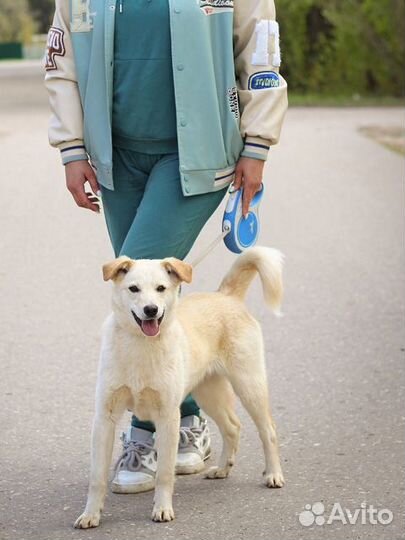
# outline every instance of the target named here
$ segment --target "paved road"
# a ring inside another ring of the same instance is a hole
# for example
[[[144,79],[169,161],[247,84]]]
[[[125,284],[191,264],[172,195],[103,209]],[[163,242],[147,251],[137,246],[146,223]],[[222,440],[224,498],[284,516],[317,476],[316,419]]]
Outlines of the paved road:
[[[4,540],[225,539],[351,539],[396,540],[403,537],[404,483],[404,306],[403,194],[404,159],[357,133],[358,126],[379,124],[397,126],[405,122],[402,109],[291,109],[288,115],[281,144],[272,154],[266,171],[267,197],[262,209],[262,244],[278,247],[286,254],[284,319],[276,320],[263,306],[259,285],[255,282],[248,299],[252,311],[261,321],[265,331],[272,404],[280,435],[282,459],[287,483],[283,490],[268,490],[260,485],[262,459],[258,437],[245,413],[241,411],[244,430],[237,464],[229,480],[213,482],[199,476],[178,478],[175,491],[176,520],[169,524],[153,524],[149,519],[153,494],[130,496],[109,495],[101,528],[81,532],[71,528],[85,501],[89,459],[89,432],[92,415],[100,326],[109,309],[110,287],[101,280],[101,265],[112,257],[103,218],[75,208],[64,186],[63,172],[57,152],[47,147],[47,107],[35,64],[27,67],[1,64],[0,157],[1,349],[0,539]],[[393,512],[391,525],[336,523],[304,527],[297,518],[308,503],[323,502],[327,518],[335,502],[354,512],[362,503]],[[214,289],[234,257],[221,246],[197,268],[190,291]],[[193,250],[195,255],[219,232],[220,211],[210,221]],[[213,427],[213,446],[217,456],[220,442]]]

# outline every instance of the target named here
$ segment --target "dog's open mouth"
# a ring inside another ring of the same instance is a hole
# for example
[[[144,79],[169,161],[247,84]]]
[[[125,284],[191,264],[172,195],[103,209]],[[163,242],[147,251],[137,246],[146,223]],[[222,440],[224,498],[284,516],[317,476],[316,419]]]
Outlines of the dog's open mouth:
[[[157,319],[153,318],[144,320],[140,319],[135,313],[132,309],[131,311],[135,320],[141,329],[144,334],[149,337],[154,337],[159,334],[160,329],[160,325],[164,317],[164,312],[161,317]]]

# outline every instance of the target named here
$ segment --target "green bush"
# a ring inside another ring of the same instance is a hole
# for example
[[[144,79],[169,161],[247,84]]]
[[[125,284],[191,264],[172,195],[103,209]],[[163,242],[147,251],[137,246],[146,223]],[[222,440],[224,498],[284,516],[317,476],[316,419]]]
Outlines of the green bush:
[[[282,42],[283,62],[283,70],[292,90],[302,93],[318,93],[340,95],[382,95],[403,96],[405,83],[404,59],[405,55],[405,0],[334,0],[276,0]]]

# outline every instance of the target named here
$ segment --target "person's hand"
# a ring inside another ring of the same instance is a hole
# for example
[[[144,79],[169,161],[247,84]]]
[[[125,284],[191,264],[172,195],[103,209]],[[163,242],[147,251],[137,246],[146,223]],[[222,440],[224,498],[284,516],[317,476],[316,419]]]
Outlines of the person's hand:
[[[84,160],[70,162],[65,165],[66,186],[72,195],[76,203],[79,207],[86,208],[98,213],[100,212],[100,208],[97,202],[99,200],[96,195],[99,190],[99,185],[97,181],[95,173],[89,162]],[[86,192],[84,186],[86,182],[88,182],[93,193]]]
[[[242,156],[239,159],[235,171],[235,179],[233,183],[233,188],[237,190],[243,187],[242,213],[245,218],[249,211],[249,207],[252,200],[255,195],[261,188],[265,161],[257,159]]]

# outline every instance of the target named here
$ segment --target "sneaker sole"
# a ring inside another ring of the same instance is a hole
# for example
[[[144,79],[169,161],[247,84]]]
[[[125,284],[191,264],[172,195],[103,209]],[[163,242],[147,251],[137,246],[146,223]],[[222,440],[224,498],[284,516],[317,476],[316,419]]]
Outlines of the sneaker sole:
[[[130,484],[126,485],[120,484],[113,482],[111,484],[111,492],[118,494],[133,494],[145,492],[153,490],[155,487],[155,480],[151,479],[150,481],[139,484]]]
[[[205,468],[205,461],[209,459],[211,455],[211,451],[210,447],[207,451],[207,452],[202,461],[201,460],[198,464],[192,465],[176,465],[175,470],[175,474],[178,475],[185,475],[196,474],[204,470]]]

